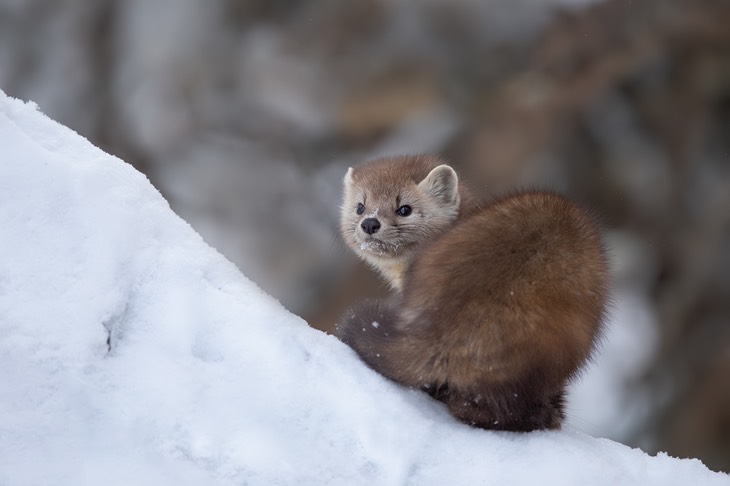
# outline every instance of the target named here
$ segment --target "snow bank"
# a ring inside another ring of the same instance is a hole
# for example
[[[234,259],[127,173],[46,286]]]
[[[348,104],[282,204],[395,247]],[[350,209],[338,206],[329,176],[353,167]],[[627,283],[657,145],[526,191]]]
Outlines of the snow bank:
[[[418,392],[397,387],[364,367],[346,346],[306,325],[257,288],[177,217],[143,175],[36,111],[36,107],[0,94],[0,439],[0,485],[112,484],[499,484],[642,484],[730,484],[730,477],[708,471],[699,461],[647,456],[641,451],[572,431],[517,434],[473,430],[452,420],[443,407]]]

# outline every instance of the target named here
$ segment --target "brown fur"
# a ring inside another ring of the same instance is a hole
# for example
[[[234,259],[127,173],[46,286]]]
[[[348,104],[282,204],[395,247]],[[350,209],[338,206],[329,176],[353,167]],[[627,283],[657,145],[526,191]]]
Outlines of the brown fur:
[[[400,384],[422,388],[446,404],[454,416],[466,423],[483,428],[524,431],[559,427],[564,417],[563,400],[565,386],[587,360],[600,332],[607,302],[608,270],[599,232],[586,213],[562,196],[543,192],[523,192],[497,201],[466,216],[421,245],[404,274],[402,292],[391,302],[366,301],[349,312],[338,327],[338,336],[356,350],[369,366]]]

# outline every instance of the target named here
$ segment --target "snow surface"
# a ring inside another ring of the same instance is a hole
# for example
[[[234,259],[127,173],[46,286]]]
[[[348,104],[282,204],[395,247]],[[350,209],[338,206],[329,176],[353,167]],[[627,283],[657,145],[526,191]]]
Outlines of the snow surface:
[[[337,484],[652,485],[730,485],[730,476],[709,471],[700,461],[648,455],[639,450],[570,430],[521,434],[475,430],[454,421],[442,406],[419,392],[394,385],[365,367],[349,348],[290,314],[209,246],[175,214],[143,175],[37,111],[35,106],[0,95],[0,390],[0,485],[156,484],[194,485],[261,484]]]

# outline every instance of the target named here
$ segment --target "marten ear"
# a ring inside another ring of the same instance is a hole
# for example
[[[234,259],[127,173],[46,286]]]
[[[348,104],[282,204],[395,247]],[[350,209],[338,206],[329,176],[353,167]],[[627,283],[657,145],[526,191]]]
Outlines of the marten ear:
[[[352,176],[353,168],[349,167],[346,174],[343,179],[344,185],[347,188],[351,186],[352,184]]]
[[[458,206],[460,199],[458,189],[458,177],[455,171],[449,165],[443,164],[433,169],[418,185],[420,189],[446,205]]]

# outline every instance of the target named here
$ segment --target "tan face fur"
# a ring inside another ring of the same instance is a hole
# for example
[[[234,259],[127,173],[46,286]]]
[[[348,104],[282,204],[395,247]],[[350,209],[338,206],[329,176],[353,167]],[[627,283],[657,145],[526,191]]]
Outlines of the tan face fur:
[[[460,200],[457,175],[453,169],[436,158],[428,156],[407,156],[375,160],[354,168],[350,168],[344,178],[344,197],[341,215],[341,231],[347,244],[357,255],[376,269],[386,278],[394,289],[401,290],[403,275],[415,253],[422,244],[432,239],[453,224],[459,213]]]

